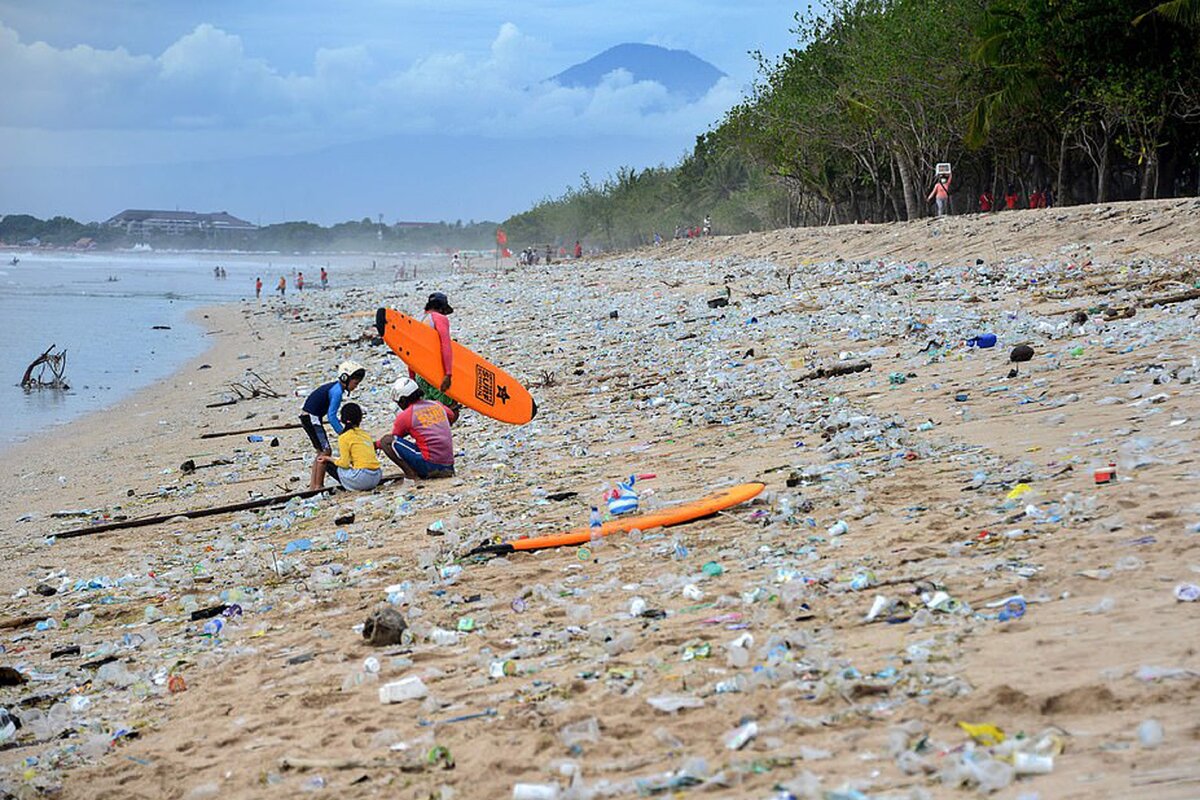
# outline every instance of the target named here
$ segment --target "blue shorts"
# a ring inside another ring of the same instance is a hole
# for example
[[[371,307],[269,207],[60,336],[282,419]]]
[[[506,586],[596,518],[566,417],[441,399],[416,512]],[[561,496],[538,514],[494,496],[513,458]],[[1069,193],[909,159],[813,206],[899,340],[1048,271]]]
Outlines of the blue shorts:
[[[411,468],[420,478],[441,477],[451,477],[455,474],[453,465],[442,465],[429,462],[424,458],[419,448],[412,442],[403,438],[395,438],[392,443],[393,451],[397,457]]]

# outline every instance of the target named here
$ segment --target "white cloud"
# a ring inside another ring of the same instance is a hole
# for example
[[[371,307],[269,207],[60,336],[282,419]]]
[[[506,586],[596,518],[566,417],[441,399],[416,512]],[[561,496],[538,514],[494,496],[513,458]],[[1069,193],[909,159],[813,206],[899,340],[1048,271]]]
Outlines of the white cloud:
[[[284,145],[326,143],[398,133],[436,132],[534,138],[564,135],[591,136],[607,134],[662,136],[702,130],[739,98],[730,81],[722,81],[699,102],[687,104],[672,96],[658,83],[635,81],[626,71],[613,72],[595,89],[564,88],[532,76],[528,54],[545,45],[505,21],[482,58],[449,51],[426,56],[398,69],[382,70],[365,46],[317,49],[308,73],[284,73],[248,52],[241,38],[208,23],[200,24],[156,55],[134,55],[121,48],[105,50],[82,45],[63,50],[41,42],[22,43],[17,32],[0,23],[0,81],[6,88],[7,129],[0,131],[0,143],[29,142],[35,138],[17,131],[60,131],[59,141],[71,138],[71,131],[124,131],[209,132],[225,156],[254,152],[273,135]],[[128,136],[131,146],[144,146],[143,136]],[[195,157],[217,157],[201,146]]]

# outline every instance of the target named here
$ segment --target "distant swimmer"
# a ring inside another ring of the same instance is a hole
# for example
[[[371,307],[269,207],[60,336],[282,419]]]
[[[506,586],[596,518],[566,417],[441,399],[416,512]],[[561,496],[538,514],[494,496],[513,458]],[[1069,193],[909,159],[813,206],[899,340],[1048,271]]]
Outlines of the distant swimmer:
[[[261,293],[263,285],[261,277],[257,277],[255,283],[255,287],[256,299],[261,299]]]
[[[318,454],[330,455],[331,449],[324,423],[326,419],[337,434],[343,434],[344,427],[338,416],[343,397],[351,393],[360,385],[366,374],[366,368],[351,359],[339,364],[337,380],[323,384],[308,395],[303,406],[300,421]],[[310,489],[321,488],[325,471],[322,461],[314,461],[311,473]],[[333,473],[336,478],[336,469]]]

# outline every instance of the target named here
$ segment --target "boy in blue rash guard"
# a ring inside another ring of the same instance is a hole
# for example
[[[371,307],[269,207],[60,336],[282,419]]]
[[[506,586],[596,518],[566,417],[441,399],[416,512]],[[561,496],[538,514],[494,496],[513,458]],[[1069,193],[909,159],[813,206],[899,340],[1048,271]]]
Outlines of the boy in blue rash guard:
[[[303,406],[300,421],[318,454],[331,455],[332,451],[324,424],[325,419],[339,436],[345,428],[339,418],[339,412],[344,396],[355,390],[365,377],[366,369],[352,359],[339,364],[337,380],[321,385],[308,396]],[[319,473],[320,461],[314,461],[310,478],[310,490],[321,489],[324,475]]]

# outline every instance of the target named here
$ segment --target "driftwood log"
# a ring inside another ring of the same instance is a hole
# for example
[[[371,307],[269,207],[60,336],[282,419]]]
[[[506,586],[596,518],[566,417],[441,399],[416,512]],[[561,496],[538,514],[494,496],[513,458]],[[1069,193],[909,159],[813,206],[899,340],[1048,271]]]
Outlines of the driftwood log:
[[[848,364],[840,364],[829,367],[823,367],[811,372],[796,378],[796,382],[802,382],[807,380],[828,378],[861,372],[871,369],[871,363],[866,361],[861,361]]]
[[[297,429],[303,426],[298,423],[288,423],[284,424],[260,426],[251,428],[230,431],[216,432],[201,434],[200,439],[208,439],[219,438],[229,436],[251,434],[261,431],[280,430]]]
[[[28,365],[20,384],[24,389],[47,388],[62,390],[70,389],[63,379],[66,366],[67,354],[66,350],[54,353],[57,344],[53,344]],[[53,376],[49,381],[43,380],[43,376],[48,368]],[[35,378],[34,373],[36,369],[38,373]]]
[[[280,505],[294,498],[306,498],[341,490],[339,485],[331,485],[315,490],[303,490],[249,501],[206,508],[193,511],[184,511],[84,527],[57,533],[49,534],[57,538],[74,538],[111,531],[142,527],[161,523],[176,519],[196,519],[215,515]],[[402,475],[385,476],[379,485],[403,479]]]

